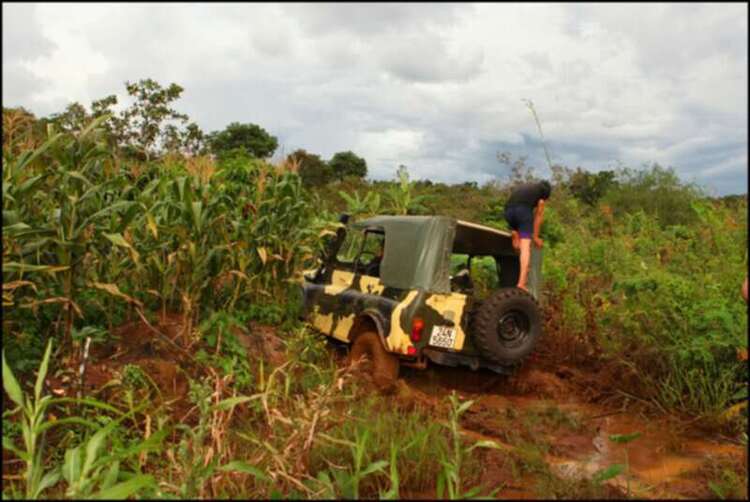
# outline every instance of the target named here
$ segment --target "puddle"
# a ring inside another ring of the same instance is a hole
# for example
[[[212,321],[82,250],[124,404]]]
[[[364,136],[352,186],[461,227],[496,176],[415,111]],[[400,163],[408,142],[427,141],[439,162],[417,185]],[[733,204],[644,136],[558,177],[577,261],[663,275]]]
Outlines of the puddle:
[[[454,368],[441,368],[422,372],[410,372],[404,375],[407,385],[437,402],[455,390],[461,398],[476,401],[461,420],[465,437],[477,440],[492,439],[500,444],[503,455],[516,448],[542,448],[544,461],[553,475],[570,480],[592,479],[596,473],[615,464],[627,465],[627,471],[605,482],[615,492],[641,498],[714,498],[707,484],[712,479],[706,466],[719,460],[731,465],[747,466],[747,448],[739,445],[695,431],[683,430],[676,423],[665,418],[647,418],[634,412],[613,410],[581,400],[573,387],[553,373],[535,369],[524,372],[532,377],[527,383],[522,382],[522,373],[509,378]],[[514,479],[497,467],[497,473],[485,473],[484,479],[504,488],[496,495],[506,498],[534,498],[534,479]],[[626,444],[615,443],[609,436],[637,433],[639,437]],[[747,492],[747,475],[742,473],[741,478]]]

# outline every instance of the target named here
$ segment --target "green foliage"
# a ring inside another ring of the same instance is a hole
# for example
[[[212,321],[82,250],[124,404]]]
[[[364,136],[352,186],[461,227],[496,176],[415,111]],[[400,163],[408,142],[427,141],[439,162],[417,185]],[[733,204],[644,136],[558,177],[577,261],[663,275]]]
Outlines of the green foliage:
[[[446,493],[449,500],[472,498],[479,494],[481,487],[477,486],[463,493],[463,465],[470,452],[477,448],[499,448],[496,442],[487,440],[479,441],[467,447],[463,445],[459,428],[460,417],[470,408],[474,401],[460,402],[454,390],[449,396],[450,408],[449,422],[445,426],[449,431],[451,439],[451,449],[449,453],[440,452],[440,460],[443,467],[437,478],[437,496],[442,499]],[[495,490],[490,496],[494,496]]]
[[[280,324],[283,318],[283,309],[279,305],[271,304],[252,304],[247,311],[248,319],[257,321],[264,324],[273,325]]]
[[[346,499],[360,499],[360,484],[363,479],[370,475],[381,471],[388,465],[388,461],[380,460],[370,463],[365,466],[364,461],[365,455],[367,451],[367,442],[371,432],[366,428],[361,434],[358,431],[354,442],[348,442],[349,447],[354,461],[352,467],[344,470],[332,469],[331,472],[333,479],[332,487],[336,488],[332,491],[340,497]],[[324,472],[320,474],[318,479],[322,481],[327,478],[327,474]]]
[[[95,432],[86,443],[67,450],[62,468],[62,475],[68,485],[65,495],[75,499],[125,499],[142,490],[156,486],[153,476],[121,471],[121,460],[127,457],[148,449],[155,441],[145,442],[123,455],[123,452],[107,453],[106,442],[108,437],[118,424],[115,420]],[[163,438],[163,433],[153,437]]]
[[[647,214],[656,218],[663,227],[670,225],[683,225],[695,222],[695,214],[691,209],[692,202],[696,201],[701,194],[697,187],[682,183],[671,168],[666,169],[655,163],[648,169],[639,170],[623,169],[618,172],[616,186],[609,189],[602,201],[612,208],[616,216],[622,216],[642,210]]]
[[[713,459],[708,464],[706,470],[706,475],[709,479],[706,483],[708,490],[716,497],[721,500],[732,499],[736,500],[746,498],[747,494],[747,477],[743,466],[735,465],[725,459]]]
[[[199,329],[207,346],[212,354],[200,348],[196,355],[197,360],[222,371],[222,375],[231,375],[233,383],[239,391],[244,391],[250,388],[254,383],[254,374],[250,366],[250,361],[246,350],[235,334],[239,333],[244,334],[245,329],[239,320],[225,312],[215,312],[200,325]]]
[[[141,309],[157,301],[162,310],[179,308],[192,319],[200,310],[246,304],[261,297],[274,297],[294,289],[293,281],[305,264],[312,262],[320,244],[316,236],[330,223],[310,211],[298,175],[278,169],[262,161],[235,156],[221,163],[211,177],[194,176],[180,166],[161,172],[152,163],[131,184],[129,171],[107,171],[111,152],[98,127],[107,117],[103,116],[79,134],[55,133],[40,147],[11,160],[4,170],[3,201],[4,281],[15,286],[3,294],[6,306],[35,307],[41,304],[62,307],[66,322],[61,325],[68,340],[85,318],[103,314],[110,328],[125,305]],[[23,309],[9,309],[10,315],[20,319]]]
[[[136,82],[126,82],[126,88],[129,96],[134,99],[133,103],[121,113],[118,118],[112,120],[113,130],[117,132],[118,142],[124,146],[144,155],[147,161],[154,155],[154,148],[159,140],[174,143],[175,128],[167,128],[169,121],[177,121],[184,124],[189,120],[187,116],[176,111],[171,107],[171,103],[179,98],[184,89],[180,86],[174,83],[165,88],[152,79],[143,79]]]
[[[727,407],[731,397],[745,377],[736,355],[737,348],[745,347],[746,311],[737,291],[745,274],[747,233],[746,212],[734,210],[694,198],[679,218],[683,223],[665,226],[656,213],[650,215],[643,207],[618,217],[607,201],[590,210],[567,201],[558,202],[554,211],[572,223],[565,225],[564,241],[546,251],[543,267],[546,286],[550,293],[549,302],[559,306],[561,330],[574,339],[594,341],[603,349],[605,358],[615,361],[636,377],[638,388],[621,389],[651,399],[664,409],[675,409],[707,417],[719,415]],[[690,192],[677,187],[677,201]]]
[[[340,152],[335,154],[328,163],[333,176],[340,180],[348,176],[363,178],[367,176],[367,165],[365,159],[362,158],[350,151]]]
[[[196,123],[188,123],[188,116],[178,112],[172,107],[172,103],[179,99],[184,89],[180,86],[174,83],[164,87],[153,79],[142,79],[136,82],[125,82],[125,88],[132,102],[118,114],[111,108],[119,103],[114,94],[92,102],[90,114],[81,103],[70,103],[63,113],[54,114],[41,121],[44,125],[49,124],[66,133],[78,132],[84,129],[94,120],[103,116],[108,116],[103,125],[109,145],[118,149],[126,156],[147,161],[164,152],[183,152],[194,155],[204,152],[204,135]]]
[[[85,107],[79,103],[75,102],[68,105],[62,113],[52,115],[49,119],[50,122],[56,125],[58,129],[64,132],[76,132],[84,129],[91,119]]]
[[[373,191],[367,192],[364,198],[360,198],[359,192],[355,190],[353,196],[348,195],[345,191],[339,191],[339,196],[346,201],[347,207],[345,212],[355,219],[361,216],[367,217],[379,214],[381,203],[380,195]]]
[[[427,195],[417,195],[414,193],[415,183],[409,181],[409,177],[408,170],[406,166],[401,165],[397,171],[397,185],[389,187],[386,192],[386,196],[390,203],[389,212],[397,215],[416,214],[422,214],[427,211],[423,204],[427,199]]]
[[[601,171],[596,173],[591,173],[578,168],[570,177],[567,183],[568,188],[573,196],[586,204],[590,206],[594,206],[607,194],[609,190],[616,186],[617,182],[615,181],[616,173],[610,170]]]
[[[220,158],[226,157],[234,152],[241,152],[251,157],[258,158],[267,158],[272,156],[278,146],[278,141],[276,137],[271,135],[264,129],[258,125],[249,123],[245,124],[237,122],[231,122],[224,130],[212,132],[208,138],[211,147],[211,151]]]
[[[119,471],[120,460],[153,447],[156,439],[163,439],[163,433],[156,434],[153,439],[127,451],[101,456],[103,443],[122,418],[98,429],[84,445],[66,451],[64,465],[45,469],[45,442],[47,431],[53,427],[75,424],[96,428],[96,424],[77,416],[53,420],[48,417],[48,409],[71,400],[53,398],[42,393],[49,366],[52,344],[50,340],[39,368],[32,395],[25,393],[6,362],[4,352],[2,357],[3,375],[3,384],[5,391],[18,408],[4,412],[4,417],[20,412],[20,424],[24,448],[18,449],[9,435],[3,434],[3,448],[16,454],[26,465],[23,481],[25,485],[25,499],[36,499],[63,478],[68,484],[66,495],[76,498],[125,498],[154,483],[152,477]],[[92,400],[79,400],[80,403],[115,412],[111,406]],[[127,481],[116,483],[121,475],[125,476]],[[95,494],[95,485],[99,490]]]
[[[390,459],[388,469],[376,472],[366,479],[360,479],[360,495],[366,497],[386,492],[394,494],[396,486],[422,491],[434,489],[436,476],[441,471],[440,452],[449,449],[448,441],[444,429],[431,414],[417,410],[408,412],[393,408],[384,409],[382,403],[373,396],[352,402],[348,406],[348,414],[351,418],[327,432],[324,443],[314,450],[311,459],[311,470],[320,476],[321,471],[330,478],[327,472],[329,463],[353,465],[355,451],[352,447],[367,434],[367,447],[362,461],[362,465]],[[476,467],[475,459],[466,459],[469,472]]]
[[[600,484],[611,479],[615,478],[624,472],[625,468],[625,464],[613,464],[594,473],[592,479],[596,484]]]
[[[331,181],[333,177],[332,171],[329,165],[316,154],[309,153],[303,149],[298,149],[289,155],[287,158],[289,162],[297,165],[299,174],[305,187],[315,187],[324,185]]]

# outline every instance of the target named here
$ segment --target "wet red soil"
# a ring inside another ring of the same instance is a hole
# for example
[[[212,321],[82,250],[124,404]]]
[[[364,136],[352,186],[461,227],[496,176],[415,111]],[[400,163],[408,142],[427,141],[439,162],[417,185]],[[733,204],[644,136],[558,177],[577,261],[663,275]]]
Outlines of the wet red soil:
[[[467,437],[473,440],[494,440],[501,448],[487,452],[480,479],[486,489],[501,488],[496,496],[502,498],[535,498],[551,496],[544,484],[540,486],[541,470],[567,482],[573,498],[590,498],[591,480],[595,473],[615,464],[628,464],[627,472],[606,481],[596,495],[608,498],[624,498],[628,492],[631,497],[655,499],[666,498],[716,498],[708,483],[715,483],[723,470],[733,472],[741,484],[734,492],[747,494],[747,447],[719,435],[691,428],[675,418],[648,414],[638,403],[616,409],[596,402],[602,391],[593,387],[592,377],[577,369],[563,366],[552,368],[546,361],[532,360],[513,376],[505,377],[482,371],[476,372],[461,368],[430,368],[424,371],[402,370],[403,379],[419,401],[436,403],[455,390],[461,398],[475,400],[460,422]],[[618,444],[611,436],[637,433],[641,435],[627,444]],[[544,467],[533,467],[533,455],[538,456]]]

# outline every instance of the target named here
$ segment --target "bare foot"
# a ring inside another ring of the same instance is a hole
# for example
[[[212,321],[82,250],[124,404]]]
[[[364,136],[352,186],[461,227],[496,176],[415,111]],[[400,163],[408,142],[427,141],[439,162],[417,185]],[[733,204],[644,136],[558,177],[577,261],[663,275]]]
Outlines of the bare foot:
[[[521,289],[527,292],[528,292],[527,286],[525,285],[517,285],[517,288]]]

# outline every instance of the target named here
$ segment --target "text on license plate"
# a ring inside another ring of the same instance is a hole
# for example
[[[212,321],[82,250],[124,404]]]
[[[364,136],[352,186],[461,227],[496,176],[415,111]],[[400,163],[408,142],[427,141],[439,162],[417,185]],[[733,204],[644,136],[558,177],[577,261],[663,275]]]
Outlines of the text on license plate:
[[[430,338],[430,345],[445,348],[454,348],[456,332],[454,328],[446,326],[434,326]]]

